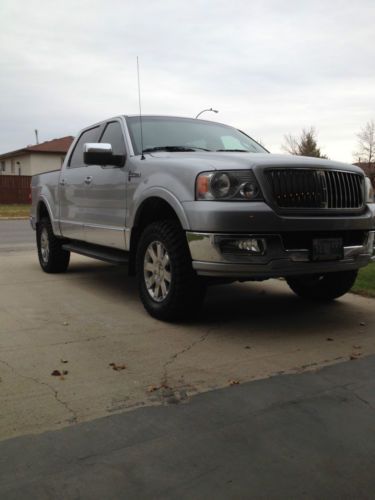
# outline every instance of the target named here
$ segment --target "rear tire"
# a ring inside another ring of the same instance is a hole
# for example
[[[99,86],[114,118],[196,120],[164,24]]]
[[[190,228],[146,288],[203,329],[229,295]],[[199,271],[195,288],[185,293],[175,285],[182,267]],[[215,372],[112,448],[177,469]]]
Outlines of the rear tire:
[[[350,270],[352,271],[331,272],[333,273],[307,275],[285,278],[290,288],[299,296],[306,299],[328,301],[333,300],[349,292],[356,280],[358,272],[357,270]]]
[[[146,227],[141,236],[137,250],[137,280],[140,297],[145,308],[150,315],[160,320],[169,321],[189,319],[198,312],[203,301],[206,289],[205,284],[198,278],[191,265],[191,259],[184,232],[178,223],[172,220],[166,220],[153,223]]]
[[[63,241],[55,236],[49,218],[42,218],[38,224],[36,234],[39,262],[42,269],[47,273],[61,273],[66,271],[68,267],[70,259],[70,252],[63,249],[62,247]]]

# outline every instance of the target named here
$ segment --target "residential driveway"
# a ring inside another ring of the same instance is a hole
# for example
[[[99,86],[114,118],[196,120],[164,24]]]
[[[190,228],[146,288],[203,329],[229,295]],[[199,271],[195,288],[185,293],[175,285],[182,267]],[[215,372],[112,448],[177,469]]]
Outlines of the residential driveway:
[[[316,500],[373,499],[375,487],[375,445],[374,436],[375,396],[375,355],[352,362],[340,363],[315,372],[274,377],[199,394],[185,405],[145,407],[39,435],[29,435],[0,442],[0,499],[5,500],[78,500],[159,499],[182,500],[273,499],[277,500],[312,499]]]
[[[375,353],[375,315],[374,300],[351,295],[328,305],[306,303],[294,296],[283,281],[218,286],[210,290],[201,318],[191,323],[174,325],[158,322],[146,314],[138,298],[134,279],[129,279],[124,269],[73,255],[69,272],[61,275],[47,275],[40,270],[35,251],[26,247],[10,252],[11,238],[4,243],[3,227],[0,223],[0,439],[56,429],[145,406],[188,403],[196,394],[254,380],[287,373],[299,373],[327,365]],[[66,375],[51,376],[55,370]]]

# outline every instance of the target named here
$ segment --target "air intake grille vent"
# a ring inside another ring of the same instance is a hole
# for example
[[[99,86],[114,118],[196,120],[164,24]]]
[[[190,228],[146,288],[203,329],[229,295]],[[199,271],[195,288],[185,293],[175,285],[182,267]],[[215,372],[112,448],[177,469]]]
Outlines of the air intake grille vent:
[[[271,185],[274,198],[277,204],[281,208],[324,209],[360,209],[363,205],[363,177],[359,174],[350,172],[331,170],[307,169],[269,169],[266,174]]]

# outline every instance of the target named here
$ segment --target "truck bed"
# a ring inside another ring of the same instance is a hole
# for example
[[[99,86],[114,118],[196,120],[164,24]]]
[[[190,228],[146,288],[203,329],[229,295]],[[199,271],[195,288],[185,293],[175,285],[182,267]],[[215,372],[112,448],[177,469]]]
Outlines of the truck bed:
[[[32,178],[31,184],[32,200],[31,214],[32,220],[37,220],[37,204],[40,199],[43,199],[48,205],[54,218],[58,221],[59,215],[59,198],[58,194],[59,188],[59,179],[61,170],[55,170],[47,172],[41,174],[35,175]]]

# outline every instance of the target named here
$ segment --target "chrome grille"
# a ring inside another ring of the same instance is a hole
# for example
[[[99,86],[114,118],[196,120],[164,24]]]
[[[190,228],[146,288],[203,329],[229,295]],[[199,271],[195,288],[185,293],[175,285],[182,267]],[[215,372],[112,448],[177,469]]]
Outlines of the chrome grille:
[[[323,209],[360,209],[363,205],[363,176],[354,172],[350,172],[334,170],[312,169],[294,169],[270,169],[266,171],[266,174],[271,186],[274,199],[280,208]]]

